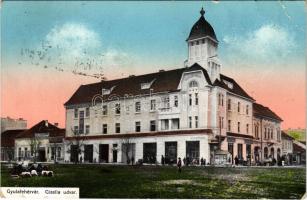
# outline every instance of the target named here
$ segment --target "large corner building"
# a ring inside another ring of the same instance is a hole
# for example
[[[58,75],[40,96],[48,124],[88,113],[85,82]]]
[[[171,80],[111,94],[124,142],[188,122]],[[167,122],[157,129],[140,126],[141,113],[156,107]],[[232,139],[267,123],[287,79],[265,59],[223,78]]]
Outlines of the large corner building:
[[[142,159],[145,163],[161,162],[162,155],[167,163],[175,163],[179,157],[192,161],[198,161],[202,158],[208,163],[216,163],[216,155],[228,152],[227,162],[233,162],[235,157],[254,163],[271,157],[277,158],[282,152],[280,123],[283,120],[268,108],[259,104],[232,78],[221,73],[222,69],[218,54],[218,39],[213,28],[205,18],[205,13],[202,8],[200,18],[193,26],[187,39],[188,58],[184,63],[184,67],[167,71],[161,70],[153,73],[113,80],[108,80],[86,85],[81,85],[65,104],[66,112],[66,141],[70,141],[65,152],[65,160],[73,162],[80,156],[84,162],[112,162],[117,163]],[[77,150],[76,145],[82,141],[82,151]]]

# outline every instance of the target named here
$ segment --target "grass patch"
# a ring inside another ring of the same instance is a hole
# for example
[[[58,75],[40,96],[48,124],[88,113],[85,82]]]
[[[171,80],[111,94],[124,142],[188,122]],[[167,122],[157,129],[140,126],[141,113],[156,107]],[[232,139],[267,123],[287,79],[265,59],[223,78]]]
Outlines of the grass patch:
[[[302,197],[305,192],[305,168],[234,168],[194,167],[184,167],[182,173],[178,173],[176,167],[168,166],[163,167],[159,166],[143,166],[139,167],[129,166],[95,165],[51,165],[49,168],[55,172],[55,177],[39,177],[12,179],[9,174],[9,170],[2,166],[1,181],[1,186],[54,187],[80,187],[80,198],[276,198],[280,198],[284,199],[293,198],[298,199]]]

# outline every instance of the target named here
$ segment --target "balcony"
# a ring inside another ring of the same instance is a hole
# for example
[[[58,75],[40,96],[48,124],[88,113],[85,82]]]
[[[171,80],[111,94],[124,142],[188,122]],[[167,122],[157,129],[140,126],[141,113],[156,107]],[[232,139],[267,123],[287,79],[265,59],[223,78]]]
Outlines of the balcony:
[[[179,108],[177,107],[162,107],[164,108],[159,108],[158,111],[158,113],[163,115],[168,114],[179,114],[180,112]]]

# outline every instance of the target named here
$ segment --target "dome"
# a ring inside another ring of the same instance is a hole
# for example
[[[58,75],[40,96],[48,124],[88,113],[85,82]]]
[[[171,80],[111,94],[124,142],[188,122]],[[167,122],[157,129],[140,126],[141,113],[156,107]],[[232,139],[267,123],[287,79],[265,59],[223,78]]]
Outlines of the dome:
[[[213,38],[214,40],[218,41],[215,34],[213,27],[205,20],[204,16],[205,10],[204,12],[203,7],[201,11],[200,10],[201,16],[198,21],[194,24],[190,32],[189,36],[187,40],[191,40],[203,37],[209,36]]]

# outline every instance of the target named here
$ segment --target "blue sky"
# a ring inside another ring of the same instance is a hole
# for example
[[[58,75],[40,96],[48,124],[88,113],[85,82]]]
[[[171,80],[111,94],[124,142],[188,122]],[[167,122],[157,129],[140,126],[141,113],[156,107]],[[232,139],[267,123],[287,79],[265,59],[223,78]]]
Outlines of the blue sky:
[[[284,2],[276,1],[266,2],[262,1],[232,2],[224,1],[216,3],[210,1],[176,2],[113,2],[52,1],[48,2],[38,1],[3,1],[1,9],[1,65],[1,90],[2,116],[8,115],[14,117],[23,117],[29,120],[29,124],[33,124],[43,119],[48,119],[65,124],[65,114],[63,104],[81,84],[86,84],[100,80],[91,76],[102,73],[108,79],[126,77],[131,74],[139,74],[155,72],[161,69],[181,68],[187,57],[187,46],[185,41],[193,25],[200,17],[199,11],[203,5],[206,12],[205,17],[213,27],[219,41],[219,48],[218,52],[222,65],[222,73],[234,78],[244,89],[259,102],[271,108],[284,119],[283,127],[305,127],[305,109],[306,104],[305,95],[306,23],[305,2],[301,1]]]
[[[94,42],[99,43],[99,47],[86,45],[80,47],[96,53],[110,54],[108,59],[100,62],[106,67],[113,66],[143,68],[163,67],[168,68],[182,67],[187,54],[187,50],[185,41],[192,26],[200,16],[199,11],[202,5],[206,11],[205,17],[214,28],[219,41],[219,52],[221,60],[229,65],[246,64],[266,65],[271,59],[274,64],[278,60],[284,60],[281,64],[291,66],[293,62],[303,64],[304,60],[306,39],[306,27],[304,2],[256,2],[252,1],[246,2],[221,2],[217,3],[209,2],[93,2],[73,2],[67,1],[61,2],[57,1],[49,2],[13,2],[7,1],[3,3],[2,16],[2,48],[4,67],[19,61],[21,48],[37,49],[46,36],[52,32],[60,31],[65,27],[73,32],[73,29],[82,29],[94,35]],[[261,35],[259,39],[264,43],[259,49],[266,49],[259,58],[259,52],[245,55],[246,51],[254,51],[248,43],[260,43],[253,39],[262,30],[264,35],[273,33],[272,38],[266,38],[264,42]],[[273,45],[267,43],[273,39]],[[242,57],[247,60],[242,63]],[[92,39],[87,37],[86,42]],[[242,49],[244,45],[248,49]],[[290,49],[287,53],[284,49]],[[50,37],[61,37],[54,35]],[[93,53],[93,57],[98,56]]]

